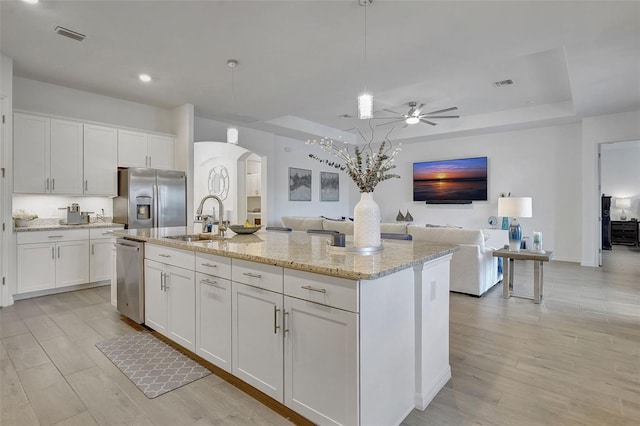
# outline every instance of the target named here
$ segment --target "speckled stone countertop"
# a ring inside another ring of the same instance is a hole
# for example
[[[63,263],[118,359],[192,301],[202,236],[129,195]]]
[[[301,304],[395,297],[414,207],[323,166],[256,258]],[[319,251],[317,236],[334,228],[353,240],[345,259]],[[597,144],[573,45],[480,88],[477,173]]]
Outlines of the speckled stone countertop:
[[[38,219],[31,221],[27,227],[16,227],[14,224],[14,231],[19,232],[44,231],[53,230],[79,229],[88,228],[123,228],[125,225],[110,222],[110,217],[108,222],[95,222],[69,225],[60,223],[59,219],[55,218],[46,218],[42,219]]]
[[[189,242],[165,238],[171,236],[196,233],[192,227],[134,229],[115,231],[115,236],[124,236],[159,245],[257,262],[310,272],[350,279],[375,279],[432,260],[451,254],[460,249],[456,245],[438,244],[422,241],[383,240],[383,251],[372,254],[363,255],[350,253],[342,253],[336,254],[328,250],[327,241],[330,236],[319,234],[308,234],[304,232],[282,232],[261,230],[251,235],[236,235],[230,230],[226,238],[216,240]],[[347,246],[354,243],[352,237],[347,235]]]

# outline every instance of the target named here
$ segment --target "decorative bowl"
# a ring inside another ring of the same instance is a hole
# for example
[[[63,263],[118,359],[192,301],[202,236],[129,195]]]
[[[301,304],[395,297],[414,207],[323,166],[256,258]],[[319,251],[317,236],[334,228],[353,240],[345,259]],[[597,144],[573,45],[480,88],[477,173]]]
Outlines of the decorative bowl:
[[[258,226],[246,227],[243,225],[229,225],[229,229],[238,234],[252,234],[259,230],[263,226]]]
[[[27,219],[14,218],[15,226],[18,227],[28,227],[31,220]]]

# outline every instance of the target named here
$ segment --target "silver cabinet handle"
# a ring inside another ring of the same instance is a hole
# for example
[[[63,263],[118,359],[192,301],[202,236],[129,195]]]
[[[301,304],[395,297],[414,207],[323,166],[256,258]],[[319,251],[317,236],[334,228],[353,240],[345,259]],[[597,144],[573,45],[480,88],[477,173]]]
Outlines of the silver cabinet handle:
[[[148,167],[151,167],[152,162],[152,158],[149,154],[148,159]]]
[[[262,275],[258,274],[251,273],[249,272],[244,272],[243,275],[254,278],[258,278],[258,279],[262,278]]]
[[[57,250],[57,256],[59,260],[60,257],[60,248],[58,245]]]
[[[217,281],[212,281],[208,279],[203,279],[199,281],[201,282],[201,283],[212,286],[220,288],[225,288],[221,286],[220,286]]]
[[[52,259],[55,259],[55,248],[53,247],[51,248],[52,254]]]
[[[49,178],[46,178],[45,183],[45,190],[48,191],[49,191]]]
[[[281,327],[277,325],[277,315],[279,311],[280,313],[280,308],[279,310],[275,304],[274,307],[274,334],[277,334],[277,330]]]
[[[164,291],[165,289],[164,284],[165,286],[164,279],[164,272],[161,272],[160,275],[160,287],[161,291]]]
[[[61,235],[51,235],[53,236],[48,236],[48,238],[62,238],[65,236]]]
[[[289,331],[289,329],[287,325],[287,320],[286,320],[289,315],[289,311],[288,313],[285,309],[284,314],[283,321],[284,329],[284,333],[290,332]]]
[[[217,267],[217,265],[215,264],[207,263],[203,263],[200,265],[208,267]]]
[[[322,293],[326,293],[326,289],[322,288],[315,288],[309,285],[310,286],[302,286],[301,288],[312,291]]]
[[[88,191],[88,180],[85,180],[85,191]]]
[[[172,256],[165,254],[161,253],[157,255],[160,257],[169,258]]]
[[[52,178],[51,190],[54,190],[55,188],[55,178]]]
[[[94,248],[95,244],[92,244],[91,247],[91,253],[92,255],[96,254],[94,252]]]
[[[164,273],[164,291],[166,292],[169,288],[168,283],[169,275],[168,273]]]

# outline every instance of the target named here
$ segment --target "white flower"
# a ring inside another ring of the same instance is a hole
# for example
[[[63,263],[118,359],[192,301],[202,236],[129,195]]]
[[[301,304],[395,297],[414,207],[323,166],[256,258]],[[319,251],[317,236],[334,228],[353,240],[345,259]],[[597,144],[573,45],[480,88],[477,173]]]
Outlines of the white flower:
[[[15,219],[33,220],[39,217],[34,213],[30,211],[27,211],[23,209],[19,209],[12,214],[12,218]]]

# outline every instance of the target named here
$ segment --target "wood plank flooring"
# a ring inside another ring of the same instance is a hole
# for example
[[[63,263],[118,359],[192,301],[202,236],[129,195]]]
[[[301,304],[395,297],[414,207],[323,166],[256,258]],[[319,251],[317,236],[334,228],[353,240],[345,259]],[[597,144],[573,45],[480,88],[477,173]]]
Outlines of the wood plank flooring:
[[[591,268],[560,262],[545,264],[543,304],[520,298],[503,299],[501,284],[481,298],[451,293],[450,346],[452,378],[425,411],[414,410],[402,425],[640,425],[640,252],[621,246],[614,246],[614,252],[604,252],[603,268]],[[0,425],[285,425],[289,421],[215,375],[200,380],[152,400],[148,399],[94,346],[96,342],[134,331],[109,304],[109,287],[98,288],[20,301],[10,307],[0,309]],[[533,268],[531,262],[516,261],[515,293],[533,295]]]

